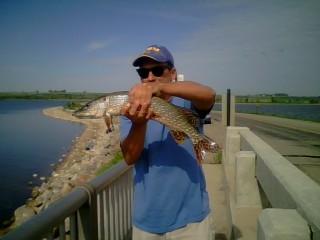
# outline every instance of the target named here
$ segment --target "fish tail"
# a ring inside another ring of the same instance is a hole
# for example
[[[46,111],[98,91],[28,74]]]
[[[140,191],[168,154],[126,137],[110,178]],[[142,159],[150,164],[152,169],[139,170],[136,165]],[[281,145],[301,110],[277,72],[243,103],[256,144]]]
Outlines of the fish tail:
[[[199,134],[196,141],[193,144],[195,150],[198,163],[201,164],[202,160],[204,159],[206,151],[207,152],[216,153],[221,151],[221,148],[215,141],[208,137],[202,134]]]

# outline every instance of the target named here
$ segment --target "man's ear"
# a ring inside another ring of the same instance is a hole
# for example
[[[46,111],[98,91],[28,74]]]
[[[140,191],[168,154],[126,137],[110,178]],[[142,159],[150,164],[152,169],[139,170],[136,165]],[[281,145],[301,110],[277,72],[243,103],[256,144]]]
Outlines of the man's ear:
[[[173,68],[170,70],[171,74],[171,80],[172,82],[176,82],[177,80],[177,72],[175,68]]]

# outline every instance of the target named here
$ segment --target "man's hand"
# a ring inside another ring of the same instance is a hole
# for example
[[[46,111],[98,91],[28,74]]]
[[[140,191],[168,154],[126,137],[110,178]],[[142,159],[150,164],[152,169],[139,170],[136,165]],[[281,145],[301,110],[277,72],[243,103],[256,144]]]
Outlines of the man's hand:
[[[129,92],[129,102],[123,106],[121,110],[121,114],[126,116],[128,118],[134,123],[137,124],[146,123],[154,114],[152,109],[150,108],[151,104],[152,96],[153,92],[153,88],[150,84],[146,83],[139,83],[134,86]]]

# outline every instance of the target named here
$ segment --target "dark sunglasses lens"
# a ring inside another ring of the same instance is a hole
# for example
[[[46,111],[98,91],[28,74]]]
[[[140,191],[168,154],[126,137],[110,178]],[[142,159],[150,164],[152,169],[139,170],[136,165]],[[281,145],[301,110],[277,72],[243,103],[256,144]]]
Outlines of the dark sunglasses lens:
[[[159,77],[163,75],[164,71],[165,68],[162,66],[157,66],[152,68],[151,67],[152,74],[157,77]]]
[[[142,79],[147,78],[149,76],[149,72],[151,71],[153,75],[157,77],[161,77],[163,75],[165,67],[163,66],[155,66],[157,67],[149,68],[142,68],[136,69],[137,72]]]
[[[138,68],[140,69],[136,69],[137,72],[139,76],[143,79],[148,77],[150,69],[142,68]]]

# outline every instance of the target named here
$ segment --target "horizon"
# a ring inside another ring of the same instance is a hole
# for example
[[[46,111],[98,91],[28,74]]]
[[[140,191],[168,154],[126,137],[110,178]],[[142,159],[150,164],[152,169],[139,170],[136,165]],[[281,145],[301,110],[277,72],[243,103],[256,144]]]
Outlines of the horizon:
[[[104,92],[78,91],[58,90],[49,90],[39,91],[35,90],[37,91],[0,91],[0,94],[69,94],[79,94],[83,93],[88,94],[101,94],[112,93],[110,92]],[[286,93],[279,93],[281,92],[273,93],[264,94],[266,93],[238,94],[234,94],[230,88],[231,92],[231,95],[238,97],[252,96],[257,97],[293,97],[304,98],[302,97],[311,98],[320,98],[320,94],[318,95],[312,96],[294,95],[290,95]],[[216,96],[222,96],[223,94],[227,94],[227,90],[226,92],[220,93],[216,93]],[[117,90],[120,91],[127,91],[125,90]]]
[[[133,59],[148,46],[154,44],[164,45],[172,52],[178,73],[184,74],[186,80],[192,80],[214,88],[219,95],[230,89],[237,95],[286,93],[292,96],[318,96],[320,91],[320,30],[320,1],[316,0],[305,1],[293,0],[272,0],[267,2],[250,0],[232,1],[215,0],[209,1],[178,0],[174,1],[103,1],[90,2],[81,0],[39,2],[34,0],[28,1],[0,1],[0,91],[10,92],[33,91],[48,91],[52,89],[66,89],[71,92],[111,92],[129,89],[140,80],[132,64]]]

